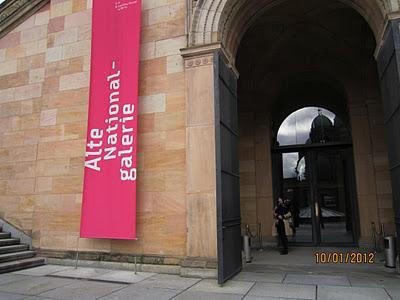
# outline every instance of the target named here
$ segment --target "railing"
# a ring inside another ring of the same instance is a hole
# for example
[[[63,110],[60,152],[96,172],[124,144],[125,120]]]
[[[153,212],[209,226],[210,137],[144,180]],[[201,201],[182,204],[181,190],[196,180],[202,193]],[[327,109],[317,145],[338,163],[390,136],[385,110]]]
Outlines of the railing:
[[[381,246],[383,243],[383,238],[384,238],[386,234],[385,231],[384,224],[381,224],[379,230],[380,231],[377,231],[376,226],[374,222],[371,222],[371,228],[372,238],[374,245],[374,251],[376,252],[380,252],[382,251]]]

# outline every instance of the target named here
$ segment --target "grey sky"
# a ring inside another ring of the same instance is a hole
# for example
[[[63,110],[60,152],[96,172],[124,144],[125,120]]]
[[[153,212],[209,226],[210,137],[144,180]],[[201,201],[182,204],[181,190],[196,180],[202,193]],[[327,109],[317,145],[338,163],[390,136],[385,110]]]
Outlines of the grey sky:
[[[298,152],[295,152],[291,153],[283,153],[282,155],[283,169],[283,178],[286,179],[292,178],[296,178],[300,181],[302,181],[306,179],[306,175],[305,173],[306,169],[306,165],[305,158],[303,157],[299,160],[299,154]],[[296,173],[296,166],[298,169],[297,168],[298,173]],[[299,164],[297,166],[298,160]]]
[[[334,123],[335,114],[325,109],[316,107],[306,107],[295,112],[288,116],[284,121],[279,129],[278,134],[278,141],[281,146],[288,145],[305,144],[309,136],[313,119],[318,116],[318,109],[321,109],[323,114],[327,117]]]

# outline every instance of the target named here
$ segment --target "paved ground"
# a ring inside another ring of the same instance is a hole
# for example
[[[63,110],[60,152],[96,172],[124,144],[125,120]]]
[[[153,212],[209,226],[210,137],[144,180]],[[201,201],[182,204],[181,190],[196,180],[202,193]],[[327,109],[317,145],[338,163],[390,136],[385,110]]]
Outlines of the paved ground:
[[[396,275],[393,270],[382,267],[381,261],[372,266],[361,265],[355,266],[317,265],[307,258],[312,253],[312,249],[305,250],[293,250],[291,254],[285,258],[278,256],[273,250],[254,254],[255,258],[241,273],[222,287],[217,286],[216,280],[209,279],[183,278],[178,276],[149,273],[139,273],[135,275],[133,272],[90,268],[78,268],[50,265],[7,274],[0,275],[0,300],[27,299],[33,300],[46,299],[196,299],[243,299],[256,300],[279,299],[283,300],[294,299],[372,299],[377,300],[382,299],[400,299],[400,275]]]

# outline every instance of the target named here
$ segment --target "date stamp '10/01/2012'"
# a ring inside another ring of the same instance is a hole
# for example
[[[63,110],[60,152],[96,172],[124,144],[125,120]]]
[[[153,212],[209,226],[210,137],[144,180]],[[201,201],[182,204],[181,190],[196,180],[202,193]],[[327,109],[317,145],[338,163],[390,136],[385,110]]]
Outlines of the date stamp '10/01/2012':
[[[347,252],[343,253],[339,252],[315,252],[315,260],[317,264],[375,264],[375,252],[369,252],[365,253],[361,252]]]

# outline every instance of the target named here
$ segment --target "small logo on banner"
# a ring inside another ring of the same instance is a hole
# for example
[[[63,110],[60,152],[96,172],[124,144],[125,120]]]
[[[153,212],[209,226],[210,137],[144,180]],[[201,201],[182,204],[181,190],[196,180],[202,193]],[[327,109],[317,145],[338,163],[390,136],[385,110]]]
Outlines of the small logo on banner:
[[[118,12],[119,11],[125,10],[129,8],[129,6],[137,4],[139,2],[136,0],[127,0],[123,1],[116,1],[115,4],[115,8]]]

